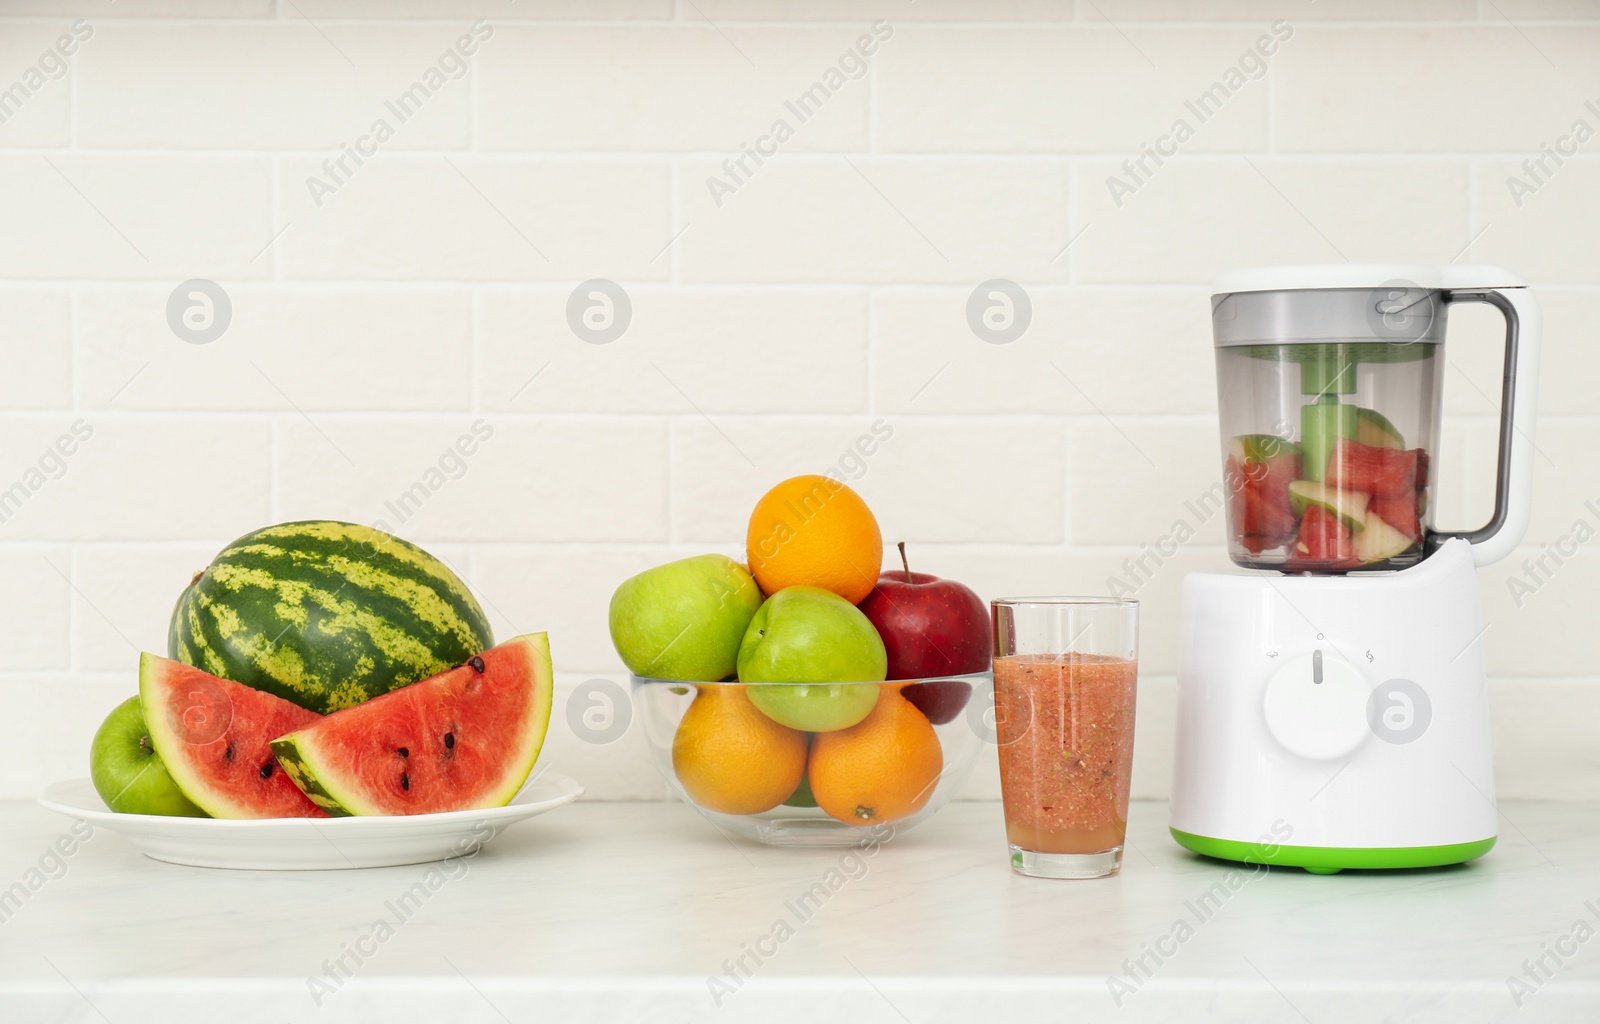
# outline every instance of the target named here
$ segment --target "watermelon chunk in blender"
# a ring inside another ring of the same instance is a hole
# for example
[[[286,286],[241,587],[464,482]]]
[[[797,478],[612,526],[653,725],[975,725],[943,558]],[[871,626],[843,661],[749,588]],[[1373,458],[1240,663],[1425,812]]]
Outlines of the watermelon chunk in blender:
[[[1294,536],[1297,524],[1289,493],[1289,485],[1301,475],[1301,458],[1299,446],[1274,435],[1255,434],[1234,437],[1225,467],[1225,485],[1229,495],[1231,521],[1243,544],[1255,554],[1282,544]]]
[[[1415,500],[1417,470],[1421,449],[1405,450],[1372,446],[1340,437],[1334,444],[1324,472],[1324,481],[1343,490],[1367,492],[1375,497],[1392,498],[1409,497]]]
[[[1324,506],[1312,504],[1307,507],[1294,546],[1296,554],[1293,564],[1298,568],[1353,568],[1359,565],[1351,529],[1334,513]]]
[[[1420,500],[1421,494],[1420,490],[1415,493],[1409,493],[1393,496],[1373,496],[1367,511],[1413,541],[1420,539]]]

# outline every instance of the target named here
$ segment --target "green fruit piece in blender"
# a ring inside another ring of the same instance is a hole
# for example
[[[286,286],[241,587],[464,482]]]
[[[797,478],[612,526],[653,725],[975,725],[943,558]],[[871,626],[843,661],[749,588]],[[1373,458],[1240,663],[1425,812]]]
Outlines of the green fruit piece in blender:
[[[1398,556],[1412,547],[1415,541],[1370,510],[1365,515],[1364,528],[1353,535],[1356,557],[1364,563],[1383,561]]]
[[[1289,485],[1289,495],[1296,516],[1303,516],[1309,506],[1320,506],[1337,517],[1351,531],[1360,531],[1364,529],[1370,496],[1363,492],[1343,491],[1320,483],[1297,479]]]
[[[1265,462],[1278,455],[1285,453],[1300,453],[1300,446],[1293,442],[1275,435],[1258,433],[1235,436],[1231,441],[1230,454],[1241,463],[1254,463]]]
[[[1365,408],[1357,408],[1358,425],[1355,440],[1363,444],[1378,447],[1401,449],[1406,447],[1402,435],[1392,422],[1376,410]]]

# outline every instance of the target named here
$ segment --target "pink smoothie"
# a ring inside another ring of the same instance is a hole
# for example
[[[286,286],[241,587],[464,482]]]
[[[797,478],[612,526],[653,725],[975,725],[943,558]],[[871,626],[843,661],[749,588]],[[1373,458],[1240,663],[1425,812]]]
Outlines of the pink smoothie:
[[[1125,838],[1133,744],[1137,663],[1130,659],[1071,653],[1062,655],[1008,655],[994,660],[994,679],[1000,765],[1008,840],[1014,846],[1040,853],[1096,853],[1123,845]]]

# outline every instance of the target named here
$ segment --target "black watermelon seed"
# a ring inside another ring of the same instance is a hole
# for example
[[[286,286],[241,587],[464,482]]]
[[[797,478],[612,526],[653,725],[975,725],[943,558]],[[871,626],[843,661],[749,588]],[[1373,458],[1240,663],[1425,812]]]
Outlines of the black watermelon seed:
[[[234,747],[230,744],[225,750],[224,754],[225,760],[230,762],[234,759],[235,753]]]
[[[409,790],[409,778],[407,774],[403,772],[400,777],[401,786],[403,790]]]
[[[446,733],[444,740],[445,745],[447,749],[453,749],[455,742],[455,738],[453,733]]]
[[[398,755],[404,758],[409,756],[409,752],[408,748],[402,747],[397,749]]]
[[[474,655],[468,662],[475,671],[481,674],[485,671],[485,665],[481,656]]]
[[[262,765],[259,776],[263,779],[267,779],[272,776],[274,768],[274,762],[270,761]]]

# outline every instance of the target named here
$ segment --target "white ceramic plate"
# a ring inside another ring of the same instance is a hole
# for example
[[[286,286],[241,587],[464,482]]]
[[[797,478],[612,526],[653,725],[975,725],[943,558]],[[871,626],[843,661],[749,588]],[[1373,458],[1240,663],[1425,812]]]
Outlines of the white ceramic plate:
[[[423,863],[471,853],[515,823],[572,802],[584,792],[581,786],[566,776],[544,772],[531,780],[508,805],[499,808],[405,816],[232,820],[115,813],[107,808],[87,778],[58,782],[48,787],[38,802],[46,808],[120,834],[152,859],[191,866],[264,870],[343,869]]]

